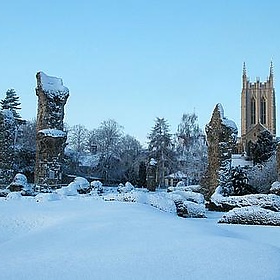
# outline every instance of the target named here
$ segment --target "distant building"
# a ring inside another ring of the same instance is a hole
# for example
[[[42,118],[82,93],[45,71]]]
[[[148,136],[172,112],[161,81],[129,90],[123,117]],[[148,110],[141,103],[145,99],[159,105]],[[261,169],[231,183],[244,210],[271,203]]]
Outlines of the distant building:
[[[175,173],[173,173],[169,175],[165,176],[165,186],[169,187],[170,186],[172,187],[177,185],[178,182],[183,181],[187,186],[188,184],[187,179],[188,181],[188,175],[183,173],[182,171],[178,171]]]
[[[276,134],[276,107],[273,70],[273,65],[271,61],[269,76],[265,82],[261,82],[259,78],[256,79],[256,82],[251,82],[247,76],[245,62],[243,68],[242,83],[243,81],[241,96],[241,150],[247,152],[249,147],[250,147],[250,143],[254,143],[257,139],[258,134],[264,130],[268,130],[275,138]]]

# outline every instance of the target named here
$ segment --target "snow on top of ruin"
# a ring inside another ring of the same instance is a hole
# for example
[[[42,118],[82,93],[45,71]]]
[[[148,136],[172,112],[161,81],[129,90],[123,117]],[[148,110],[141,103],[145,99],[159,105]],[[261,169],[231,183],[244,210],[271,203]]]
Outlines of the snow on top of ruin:
[[[69,90],[67,87],[63,86],[63,83],[61,78],[54,77],[46,75],[44,72],[38,72],[36,76],[37,78],[38,87],[41,88],[46,92],[53,94],[59,94],[64,93],[65,95],[69,94]]]
[[[52,137],[57,138],[62,138],[66,136],[66,132],[62,131],[63,130],[53,129],[43,129],[38,132],[43,134],[43,135]]]
[[[219,113],[220,111],[220,115],[222,122],[222,124],[226,126],[227,127],[231,128],[232,130],[237,132],[238,130],[236,123],[234,121],[230,120],[226,117],[224,115],[224,110],[222,104],[218,103],[217,106]]]
[[[224,111],[223,107],[221,103],[219,103],[216,105],[218,110],[220,113],[221,118],[223,119],[224,117]]]

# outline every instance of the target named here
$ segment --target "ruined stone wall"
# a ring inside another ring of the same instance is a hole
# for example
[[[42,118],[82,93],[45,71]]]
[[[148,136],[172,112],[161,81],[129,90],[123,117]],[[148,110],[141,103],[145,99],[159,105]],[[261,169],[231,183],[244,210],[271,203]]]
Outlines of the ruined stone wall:
[[[213,112],[212,117],[209,123],[206,127],[207,140],[208,150],[208,164],[206,173],[201,183],[205,191],[206,198],[209,199],[219,185],[224,186],[228,183],[228,179],[230,175],[231,160],[232,152],[235,146],[237,138],[237,128],[234,122],[229,120],[224,117],[224,113],[221,104],[217,104]]]
[[[276,153],[276,157],[277,173],[277,179],[280,183],[280,143],[277,144]]]
[[[63,129],[64,107],[69,96],[69,90],[62,85],[62,80],[54,77],[50,77],[41,72],[36,74],[37,82],[36,94],[38,97],[37,130],[36,147],[35,183],[40,186],[49,186],[61,183],[62,175],[62,162],[67,136]]]
[[[149,162],[148,167],[147,165],[146,175],[147,189],[150,191],[154,191],[156,190],[157,182],[157,162],[152,158]]]

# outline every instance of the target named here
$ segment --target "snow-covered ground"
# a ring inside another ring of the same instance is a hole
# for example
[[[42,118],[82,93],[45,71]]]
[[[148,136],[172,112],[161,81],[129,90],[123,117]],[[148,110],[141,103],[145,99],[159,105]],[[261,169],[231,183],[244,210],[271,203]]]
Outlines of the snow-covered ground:
[[[235,279],[272,279],[280,279],[280,228],[267,226],[253,226],[218,224],[217,221],[223,213],[207,212],[208,219],[185,219],[177,217],[174,213],[167,213],[145,204],[114,201],[106,201],[92,197],[76,196],[56,200],[54,196],[50,201],[42,199],[26,198],[5,200],[0,198],[0,279],[10,280],[15,279],[49,279],[99,279],[143,280],[148,279],[159,280],[172,279]]]

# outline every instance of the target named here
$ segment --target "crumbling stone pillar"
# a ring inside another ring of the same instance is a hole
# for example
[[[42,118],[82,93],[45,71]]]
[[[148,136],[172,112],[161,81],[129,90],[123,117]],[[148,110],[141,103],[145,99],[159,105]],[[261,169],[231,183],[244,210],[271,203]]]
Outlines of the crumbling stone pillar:
[[[277,179],[280,183],[280,143],[278,143],[276,147],[276,156],[277,172]]]
[[[217,104],[213,112],[212,117],[208,125],[206,125],[207,142],[208,148],[208,164],[206,173],[201,183],[205,191],[205,195],[208,200],[219,185],[225,187],[227,184],[230,177],[231,161],[232,151],[236,143],[238,130],[236,124],[232,121],[224,117],[224,112],[223,108],[221,104]]]
[[[157,163],[155,159],[151,158],[147,167],[146,176],[147,185],[147,189],[150,191],[154,191],[156,190],[157,180]]]
[[[42,72],[38,72],[36,75],[37,81],[36,95],[38,96],[37,130],[36,141],[36,154],[35,177],[35,184],[41,187],[47,187],[61,183],[62,177],[62,162],[67,136],[63,128],[64,111],[64,107],[69,96],[69,91],[67,87],[63,86],[62,80],[58,78],[48,76]]]

